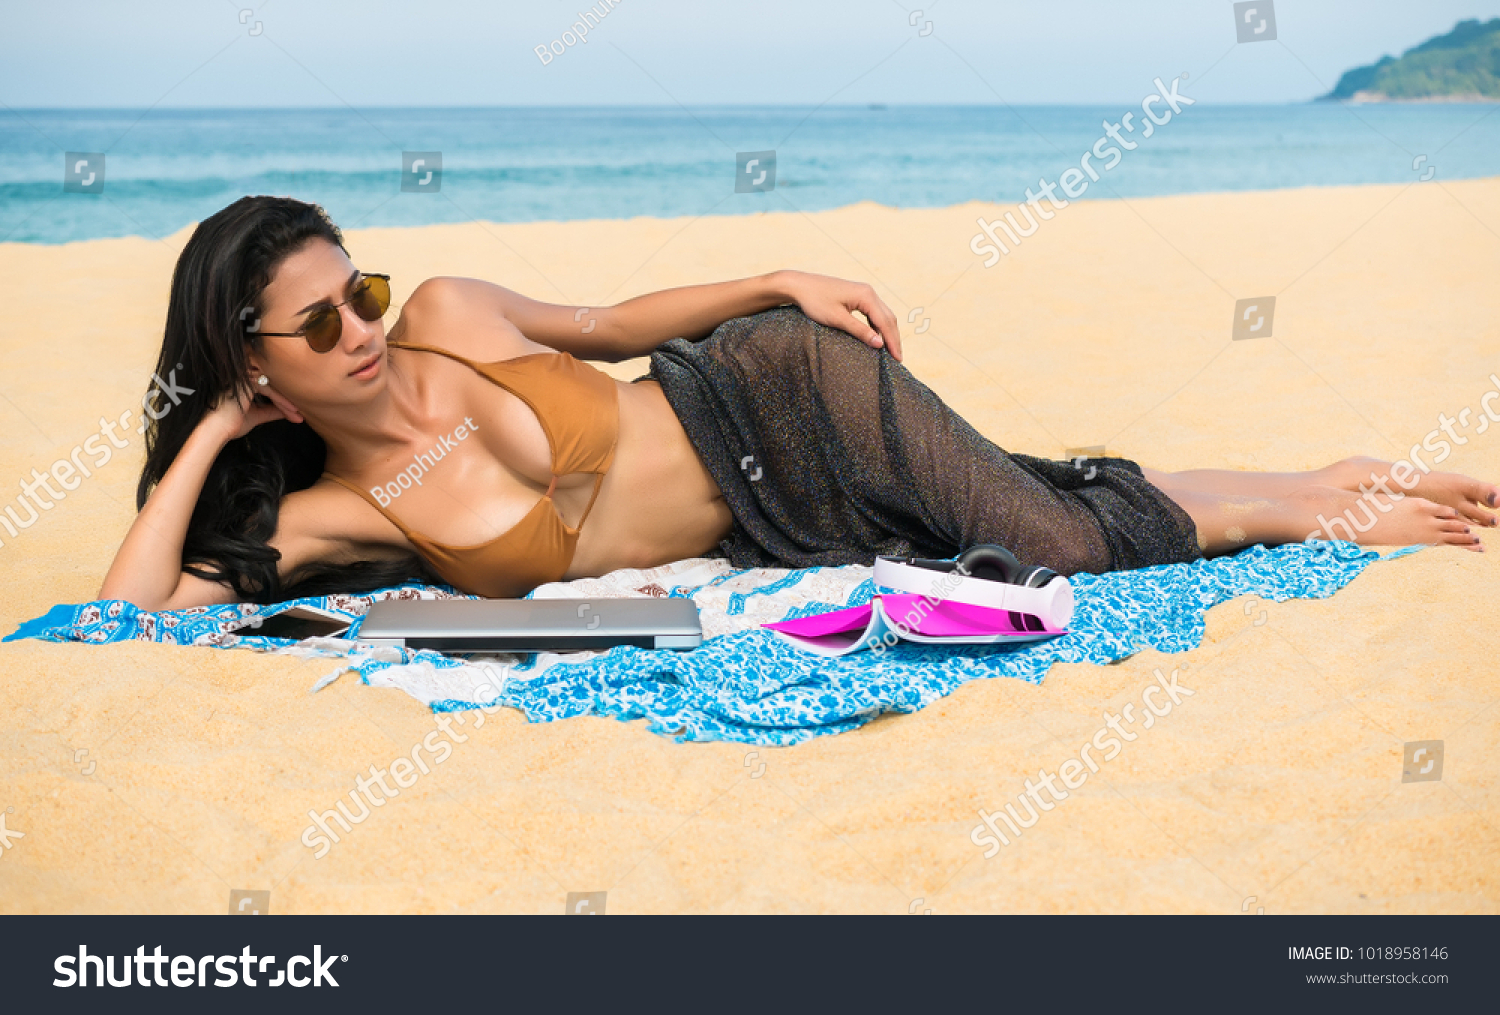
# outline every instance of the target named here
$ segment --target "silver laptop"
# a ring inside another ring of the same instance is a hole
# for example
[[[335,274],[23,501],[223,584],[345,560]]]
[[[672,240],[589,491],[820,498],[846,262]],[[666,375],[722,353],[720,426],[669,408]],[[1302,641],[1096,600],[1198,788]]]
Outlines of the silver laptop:
[[[595,599],[385,600],[372,605],[355,639],[362,644],[433,650],[446,653],[563,652],[628,645],[651,649],[692,649],[703,642],[696,604],[685,598],[607,598]]]

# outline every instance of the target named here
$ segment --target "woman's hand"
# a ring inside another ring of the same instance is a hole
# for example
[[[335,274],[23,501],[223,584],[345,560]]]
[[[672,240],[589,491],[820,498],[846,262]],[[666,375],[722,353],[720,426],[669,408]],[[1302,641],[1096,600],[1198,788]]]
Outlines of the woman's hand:
[[[262,386],[256,384],[254,394],[266,396],[267,401],[262,401],[237,389],[223,395],[213,411],[204,418],[200,426],[207,426],[217,431],[225,442],[241,437],[260,424],[279,419],[286,419],[297,424],[304,419],[294,405],[268,385]]]
[[[896,316],[869,285],[800,271],[786,271],[784,282],[785,289],[807,317],[823,325],[845,331],[874,348],[886,348],[898,362],[902,359],[901,341]],[[864,315],[865,321],[854,315],[855,310]]]

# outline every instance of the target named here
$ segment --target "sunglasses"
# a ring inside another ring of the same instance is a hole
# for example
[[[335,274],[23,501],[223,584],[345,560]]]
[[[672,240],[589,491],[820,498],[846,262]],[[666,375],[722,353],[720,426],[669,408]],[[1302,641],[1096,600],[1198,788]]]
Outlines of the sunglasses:
[[[342,317],[337,309],[347,303],[362,320],[373,322],[381,319],[389,308],[391,295],[388,275],[373,273],[364,275],[350,298],[342,303],[322,307],[312,312],[301,329],[291,333],[269,333],[250,330],[252,335],[275,337],[303,337],[314,352],[321,353],[329,352],[339,343],[342,332]]]

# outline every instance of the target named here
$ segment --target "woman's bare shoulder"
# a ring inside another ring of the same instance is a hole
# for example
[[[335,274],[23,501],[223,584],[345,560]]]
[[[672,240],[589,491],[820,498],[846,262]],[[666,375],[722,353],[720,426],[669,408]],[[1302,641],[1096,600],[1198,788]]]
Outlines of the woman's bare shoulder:
[[[504,311],[506,290],[481,279],[441,276],[428,279],[417,286],[402,306],[401,312],[387,339],[393,342],[435,346],[479,362],[493,362],[538,352],[556,351],[531,341],[507,318]]]

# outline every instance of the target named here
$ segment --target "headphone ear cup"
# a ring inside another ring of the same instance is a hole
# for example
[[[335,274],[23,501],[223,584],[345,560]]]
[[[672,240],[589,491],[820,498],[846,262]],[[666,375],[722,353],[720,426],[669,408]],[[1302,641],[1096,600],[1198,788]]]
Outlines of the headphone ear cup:
[[[979,544],[968,549],[958,558],[957,567],[961,572],[973,577],[987,580],[1014,583],[1023,570],[1022,565],[1009,550],[996,544]]]
[[[1024,587],[1037,588],[1043,588],[1054,579],[1058,577],[1057,573],[1047,568],[1039,566],[1032,566],[1023,568],[1022,573],[1018,575],[1015,583]]]

